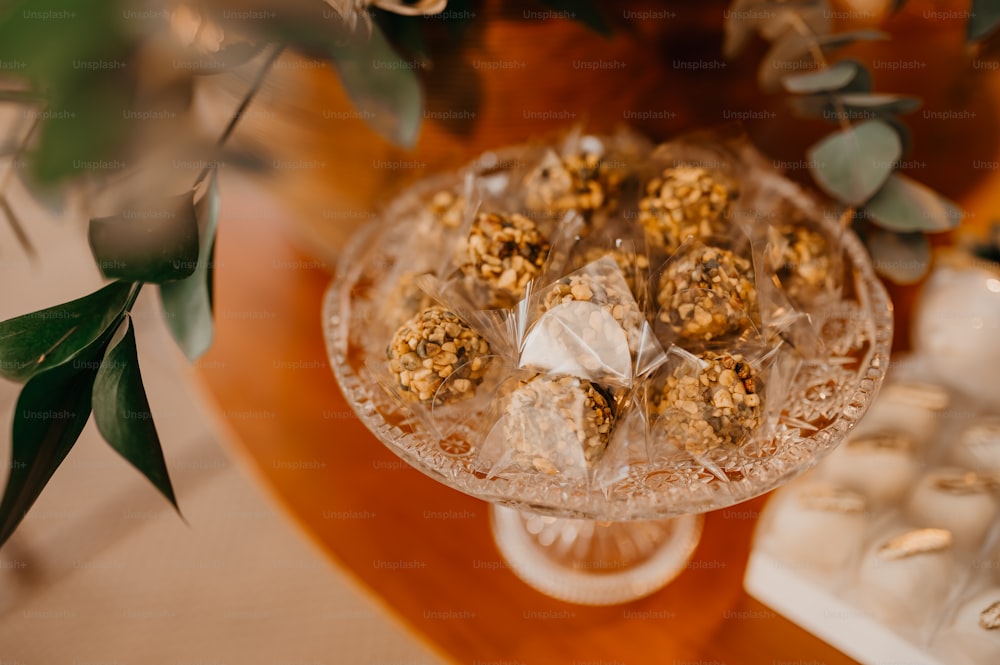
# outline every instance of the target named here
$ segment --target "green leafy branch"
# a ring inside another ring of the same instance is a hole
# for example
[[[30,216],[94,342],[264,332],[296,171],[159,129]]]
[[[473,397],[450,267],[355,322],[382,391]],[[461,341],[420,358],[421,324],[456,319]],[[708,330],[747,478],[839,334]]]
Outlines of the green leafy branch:
[[[101,437],[149,480],[174,507],[178,507],[143,384],[130,312],[145,284],[157,284],[171,334],[192,361],[207,350],[213,337],[213,262],[220,201],[215,165],[209,165],[198,176],[188,192],[131,208],[115,216],[91,219],[88,236],[92,253],[103,275],[114,282],[83,298],[0,323],[0,376],[25,384],[17,403],[13,425],[11,469],[0,505],[0,545],[9,538],[77,440],[92,412]],[[280,45],[273,50],[219,138],[218,147],[226,143],[284,47]]]
[[[134,210],[130,214],[91,220],[90,239],[92,250],[105,275],[116,277],[115,281],[88,296],[0,323],[0,376],[24,383],[14,415],[10,472],[0,506],[0,543],[5,543],[77,440],[92,411],[101,436],[149,480],[176,509],[177,504],[143,384],[130,312],[145,284],[158,284],[172,334],[190,357],[203,353],[211,339],[211,260],[218,214],[217,181],[213,173],[201,186],[184,195],[167,199],[162,206]]]
[[[759,84],[766,90],[782,89],[794,96],[789,100],[797,114],[836,122],[840,128],[808,149],[808,163],[814,181],[825,192],[855,214],[846,217],[869,222],[860,229],[881,274],[904,284],[920,280],[929,264],[930,248],[926,234],[954,229],[965,215],[956,204],[896,170],[911,142],[910,133],[900,117],[919,108],[920,99],[905,95],[873,92],[871,75],[864,63],[849,58],[829,63],[827,55],[858,41],[888,39],[886,33],[870,30],[831,33],[828,7],[825,1],[767,2],[763,0],[736,0],[727,16],[725,51],[729,58],[739,53],[756,33],[772,43],[759,69]],[[968,32],[970,40],[981,39],[992,33],[1000,22],[1000,12],[984,7],[989,3],[973,2]]]
[[[52,186],[87,174],[90,163],[118,164],[133,132],[120,119],[138,104],[153,102],[188,110],[195,78],[243,67],[272,45],[243,99],[216,142],[215,151],[220,153],[285,47],[332,62],[350,98],[374,130],[397,145],[414,146],[425,106],[419,78],[370,15],[384,18],[383,25],[401,29],[396,36],[414,35],[414,22],[387,19],[394,14],[368,9],[369,2],[291,3],[273,6],[265,20],[255,21],[255,34],[245,34],[246,22],[231,21],[209,4],[185,5],[186,18],[197,23],[192,44],[175,78],[146,80],[141,93],[143,36],[125,30],[118,17],[122,0],[94,0],[71,21],[31,21],[36,13],[69,11],[53,0],[16,0],[0,18],[0,61],[20,63],[19,83],[0,92],[0,103],[34,107],[34,122],[16,150],[28,158],[34,181]],[[77,440],[92,412],[101,436],[178,508],[142,379],[130,311],[145,285],[157,287],[171,334],[191,361],[206,351],[212,342],[214,250],[220,203],[214,158],[197,176],[189,190],[177,196],[150,196],[115,215],[91,219],[87,239],[102,274],[113,282],[88,296],[0,323],[0,376],[23,383],[13,424],[13,454],[0,508],[0,546],[9,538]],[[567,14],[605,35],[609,29],[591,2],[541,0],[541,4]],[[14,174],[11,168],[0,181],[0,207],[26,252],[36,252],[4,193]],[[420,13],[411,3],[382,0],[378,7],[403,14]],[[196,49],[201,34],[225,35],[208,53]],[[330,21],[329,8],[335,9],[341,20]]]

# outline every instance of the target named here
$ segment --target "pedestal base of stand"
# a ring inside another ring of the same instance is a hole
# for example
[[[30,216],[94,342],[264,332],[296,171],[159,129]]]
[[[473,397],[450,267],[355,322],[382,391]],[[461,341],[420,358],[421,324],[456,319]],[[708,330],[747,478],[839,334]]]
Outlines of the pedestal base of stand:
[[[610,605],[624,603],[644,597],[660,589],[683,571],[700,539],[703,522],[701,514],[658,520],[640,520],[624,522],[600,522],[592,520],[548,517],[492,505],[491,516],[493,534],[501,554],[517,575],[530,586],[550,596],[568,602],[587,605]]]

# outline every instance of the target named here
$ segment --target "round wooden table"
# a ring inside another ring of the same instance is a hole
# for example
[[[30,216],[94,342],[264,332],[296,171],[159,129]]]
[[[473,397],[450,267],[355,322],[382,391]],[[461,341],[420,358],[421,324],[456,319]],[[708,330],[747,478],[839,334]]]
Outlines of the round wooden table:
[[[762,498],[707,515],[703,539],[685,573],[659,593],[627,605],[598,608],[570,605],[548,598],[520,582],[501,559],[490,535],[487,504],[448,488],[408,467],[370,434],[347,406],[328,365],[321,330],[321,300],[333,267],[295,250],[278,209],[260,205],[236,192],[226,196],[217,251],[217,336],[211,351],[195,365],[232,433],[233,451],[306,534],[448,660],[469,665],[634,665],[643,664],[756,665],[805,664],[843,665],[855,662],[749,597],[742,588],[742,576]]]

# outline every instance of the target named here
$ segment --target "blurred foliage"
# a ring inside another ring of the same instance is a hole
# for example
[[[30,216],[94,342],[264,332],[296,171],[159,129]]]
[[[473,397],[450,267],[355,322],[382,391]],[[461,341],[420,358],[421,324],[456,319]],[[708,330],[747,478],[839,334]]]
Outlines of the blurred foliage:
[[[920,108],[921,99],[908,95],[872,91],[872,75],[865,64],[855,59],[827,60],[840,48],[861,41],[888,39],[888,34],[871,30],[832,32],[830,5],[824,0],[797,0],[793,2],[774,2],[766,0],[734,0],[727,15],[725,49],[728,57],[738,56],[755,34],[772,43],[759,66],[759,84],[767,91],[782,89],[793,96],[788,100],[797,115],[834,122],[839,128],[808,149],[810,171],[817,185],[843,206],[857,210],[857,226],[881,274],[901,284],[921,280],[929,265],[929,243],[922,234],[954,230],[965,214],[953,202],[907,176],[896,173],[900,158],[909,152],[913,140],[901,116]],[[1000,4],[973,1],[969,14],[968,40],[976,42],[995,32],[1000,20]],[[906,3],[895,2],[894,11]]]
[[[412,15],[444,4],[438,0],[417,3],[379,0],[379,10],[346,0],[249,0],[150,4],[135,0],[91,0],[69,6],[60,0],[23,0],[5,3],[0,13],[0,103],[21,105],[32,121],[24,138],[11,144],[10,153],[30,164],[21,177],[34,188],[57,188],[75,177],[105,176],[139,161],[130,151],[147,149],[138,132],[146,125],[133,119],[182,118],[190,110],[196,78],[250,69],[257,75],[214,146],[199,146],[208,165],[180,195],[153,179],[155,191],[136,191],[120,213],[90,220],[88,239],[97,265],[111,284],[86,297],[0,323],[0,375],[24,383],[14,420],[11,468],[0,504],[0,546],[11,535],[78,438],[92,412],[103,439],[147,478],[179,512],[140,371],[130,309],[146,284],[158,287],[170,332],[191,361],[206,351],[212,342],[214,249],[220,204],[214,161],[285,48],[332,63],[350,99],[376,132],[398,145],[414,146],[423,116],[423,95],[415,61],[432,57],[422,30],[444,28],[459,38],[474,15],[474,0],[455,0],[448,15],[436,22],[416,21]],[[592,3],[543,2],[601,32],[607,29]],[[34,251],[5,195],[8,179],[0,181],[0,208],[27,252]],[[166,134],[183,148],[186,137]]]

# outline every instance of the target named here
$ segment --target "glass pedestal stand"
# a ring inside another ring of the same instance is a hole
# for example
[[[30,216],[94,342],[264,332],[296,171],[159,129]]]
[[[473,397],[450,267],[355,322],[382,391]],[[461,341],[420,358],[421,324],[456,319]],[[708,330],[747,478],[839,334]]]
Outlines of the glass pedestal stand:
[[[504,559],[525,582],[551,596],[576,603],[604,605],[626,602],[654,592],[678,575],[685,567],[700,537],[704,513],[750,500],[796,477],[845,440],[877,393],[888,369],[893,320],[891,304],[861,241],[792,184],[776,175],[761,178],[758,194],[767,205],[752,217],[764,221],[789,206],[803,215],[839,252],[836,258],[843,282],[809,313],[809,328],[817,343],[802,355],[786,343],[773,360],[785,385],[769,397],[781,406],[769,414],[766,434],[734,450],[722,449],[704,459],[642,456],[619,447],[609,460],[620,460],[605,475],[533,473],[522,469],[493,473],[494,460],[483,454],[483,418],[490,417],[490,404],[436,415],[420,414],[386,387],[386,344],[395,329],[391,319],[406,300],[405,276],[432,270],[442,260],[449,227],[426,215],[434,195],[445,189],[460,190],[462,180],[452,173],[417,185],[393,201],[381,218],[365,225],[345,250],[325,299],[323,319],[330,364],[348,401],[367,428],[398,456],[433,479],[465,494],[491,502],[494,535]],[[513,149],[502,158],[516,165],[526,149]],[[623,439],[619,445],[635,444],[640,452],[647,441]]]
[[[655,592],[670,582],[684,570],[700,539],[704,518],[699,514],[666,519],[613,522],[543,516],[493,504],[491,508],[491,525],[495,541],[503,557],[518,577],[538,591],[567,602],[588,605],[610,605],[633,601]]]

